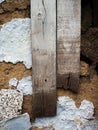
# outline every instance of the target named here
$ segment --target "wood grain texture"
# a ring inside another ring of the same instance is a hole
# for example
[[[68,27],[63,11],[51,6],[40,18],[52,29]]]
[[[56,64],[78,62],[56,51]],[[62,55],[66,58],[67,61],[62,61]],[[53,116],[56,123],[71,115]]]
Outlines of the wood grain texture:
[[[33,60],[32,64],[33,74],[33,97],[33,114],[34,112],[35,117],[42,116],[52,116],[56,114],[56,1],[54,0],[31,0],[31,15],[32,33],[32,56]]]
[[[81,19],[80,21],[81,15],[81,0],[57,0],[57,86],[59,87],[63,87],[66,89],[70,89],[76,92],[78,91],[79,85],[79,79],[80,61],[80,27]]]

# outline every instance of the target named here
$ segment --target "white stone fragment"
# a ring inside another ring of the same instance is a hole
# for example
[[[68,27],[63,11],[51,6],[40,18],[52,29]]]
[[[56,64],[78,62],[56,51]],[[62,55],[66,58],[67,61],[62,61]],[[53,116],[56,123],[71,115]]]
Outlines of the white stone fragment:
[[[94,111],[94,107],[93,103],[90,102],[86,100],[83,100],[81,103],[80,108],[79,108],[82,118],[84,118],[88,119],[93,118]],[[88,111],[85,111],[86,110]]]
[[[9,84],[9,86],[15,86],[17,90],[21,91],[23,94],[24,95],[32,95],[33,94],[32,83],[32,77],[30,76],[26,77],[24,77],[20,80],[19,81],[15,78],[10,79]]]
[[[26,113],[22,115],[20,115],[12,119],[10,119],[6,121],[0,122],[0,130],[29,130],[31,127],[30,118],[28,114]]]
[[[32,95],[33,92],[32,87],[32,77],[30,76],[26,77],[23,77],[19,82],[18,87],[17,85],[17,90],[24,92],[23,93],[23,95]]]
[[[9,82],[9,86],[13,86],[16,87],[18,83],[18,80],[16,78],[12,78]]]
[[[0,0],[0,4],[1,3],[6,0]]]
[[[14,19],[10,22],[7,23],[3,25],[0,31],[0,62],[4,62],[2,61],[8,62],[12,62],[14,64],[18,62],[23,62],[23,63],[28,69],[32,67],[32,60],[31,55],[32,57],[31,53],[32,49],[31,51],[31,31],[30,27],[31,29],[30,19],[28,18],[23,19],[19,18],[18,19]]]
[[[16,90],[6,89],[1,89],[0,92],[0,121],[10,119],[14,117],[15,117],[21,113],[23,100],[23,94],[20,92]]]
[[[77,108],[74,101],[68,97],[63,96],[58,98],[57,107],[57,116],[50,118],[37,118],[34,124],[33,125],[33,126],[40,127],[40,128],[44,126],[45,127],[52,126],[56,129],[54,130],[63,130],[61,129],[66,130],[83,130],[81,126],[81,124],[84,124],[90,120],[88,119],[92,119],[93,117],[94,110],[94,106],[93,106],[92,102],[85,100],[82,101],[80,106],[81,107]]]
[[[65,109],[71,109],[69,108],[73,109],[77,109],[76,104],[75,106],[75,101],[74,101],[69,97],[62,96],[58,98],[58,104],[60,105]],[[73,106],[72,108],[70,107]]]

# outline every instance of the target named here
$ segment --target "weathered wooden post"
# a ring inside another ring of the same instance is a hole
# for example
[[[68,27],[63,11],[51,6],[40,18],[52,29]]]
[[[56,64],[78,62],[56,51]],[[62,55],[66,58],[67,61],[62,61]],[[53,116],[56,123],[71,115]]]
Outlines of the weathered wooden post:
[[[33,100],[33,107],[34,111],[33,112],[35,116],[35,117],[42,116],[52,116],[56,114],[56,0],[31,0],[31,15],[32,33],[32,56],[33,60],[32,64],[33,74],[33,95],[34,93]]]
[[[66,89],[70,89],[76,92],[78,91],[79,85],[79,78],[80,56],[80,29],[81,19],[80,21],[81,15],[81,0],[57,0],[57,86],[59,87],[63,87]]]

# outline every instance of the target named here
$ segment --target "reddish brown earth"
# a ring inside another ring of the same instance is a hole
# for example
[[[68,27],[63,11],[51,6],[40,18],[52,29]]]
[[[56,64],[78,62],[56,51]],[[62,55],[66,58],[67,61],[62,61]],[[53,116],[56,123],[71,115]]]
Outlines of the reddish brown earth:
[[[23,78],[24,77],[30,76],[31,74],[31,70],[27,69],[26,68],[22,63],[18,63],[14,65],[15,64],[2,62],[1,64],[0,62],[0,89],[3,88],[9,88],[9,85],[8,87],[9,84],[8,85],[9,81],[11,78],[17,78],[19,80]]]
[[[3,24],[7,22],[12,20],[14,18],[23,18],[30,17],[30,0],[7,0],[1,3],[0,4],[0,24]]]

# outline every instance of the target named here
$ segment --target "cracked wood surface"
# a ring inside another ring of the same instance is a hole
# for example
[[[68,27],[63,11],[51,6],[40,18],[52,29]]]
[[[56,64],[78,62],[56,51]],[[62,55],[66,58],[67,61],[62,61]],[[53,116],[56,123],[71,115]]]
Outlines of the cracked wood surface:
[[[70,89],[76,92],[78,91],[79,85],[79,75],[80,57],[80,21],[81,13],[80,15],[81,4],[80,0],[57,0],[57,86],[59,87],[63,87],[66,89]]]
[[[42,116],[51,116],[55,115],[56,111],[56,0],[31,0],[31,12],[32,36],[32,58],[33,60],[32,65],[33,71],[32,75],[33,79],[33,112],[35,117]]]

